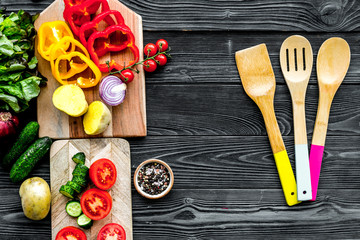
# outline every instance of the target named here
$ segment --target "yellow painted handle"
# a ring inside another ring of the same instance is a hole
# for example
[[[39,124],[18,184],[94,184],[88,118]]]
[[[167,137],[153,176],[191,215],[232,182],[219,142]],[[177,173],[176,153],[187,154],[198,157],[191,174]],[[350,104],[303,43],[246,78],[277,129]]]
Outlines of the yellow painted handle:
[[[290,206],[300,203],[301,202],[297,200],[297,187],[293,171],[286,150],[282,151],[274,154],[274,156],[280,180],[284,194],[287,204]]]

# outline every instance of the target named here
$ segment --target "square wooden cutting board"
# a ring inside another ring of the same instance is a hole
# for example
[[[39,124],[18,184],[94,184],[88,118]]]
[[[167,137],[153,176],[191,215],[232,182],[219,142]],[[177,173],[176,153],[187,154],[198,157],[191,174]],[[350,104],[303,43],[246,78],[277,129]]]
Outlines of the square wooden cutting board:
[[[114,107],[108,106],[112,114],[112,120],[106,131],[99,135],[93,136],[86,135],[83,129],[82,117],[71,117],[55,108],[52,102],[52,97],[53,93],[60,85],[52,75],[49,62],[42,58],[36,49],[35,54],[38,59],[38,69],[42,75],[48,79],[47,86],[41,88],[41,92],[37,100],[37,118],[40,125],[39,137],[48,136],[54,139],[65,139],[99,137],[139,137],[146,136],[147,132],[146,127],[146,111],[145,88],[145,75],[142,67],[138,67],[139,74],[135,74],[135,79],[127,85],[127,94],[124,102],[118,106]],[[143,56],[142,52],[143,44],[142,18],[117,0],[108,0],[110,9],[117,10],[123,15],[126,25],[130,27],[136,39],[135,44],[139,48],[140,56],[139,61],[143,61]],[[55,0],[50,6],[41,13],[34,25],[37,31],[42,23],[59,20],[63,20],[63,15],[64,5],[63,0]],[[114,59],[121,63],[133,60],[132,53],[128,50],[120,53],[108,53],[99,60],[104,61]],[[99,94],[98,86],[84,90],[88,104],[97,100],[101,100]]]
[[[112,196],[113,202],[112,209],[108,216],[101,220],[95,221],[92,227],[87,230],[83,230],[89,240],[95,240],[100,229],[105,225],[109,223],[119,223],[125,230],[127,240],[132,240],[132,211],[131,188],[131,171],[130,148],[129,144],[126,140],[117,138],[101,138],[97,139],[60,140],[53,143],[50,152],[50,177],[52,201],[51,204],[51,217],[52,239],[55,240],[56,234],[63,228],[67,226],[73,226],[78,227],[76,222],[77,218],[73,218],[66,213],[65,208],[66,204],[70,199],[62,195],[59,191],[60,187],[72,179],[72,172],[76,164],[71,160],[72,156],[79,152],[84,152],[86,157],[86,166],[90,167],[93,162],[101,158],[107,158],[115,164],[117,171],[117,179],[115,185],[107,192]],[[95,187],[91,183],[83,192],[90,188]],[[81,198],[81,194],[77,197]]]

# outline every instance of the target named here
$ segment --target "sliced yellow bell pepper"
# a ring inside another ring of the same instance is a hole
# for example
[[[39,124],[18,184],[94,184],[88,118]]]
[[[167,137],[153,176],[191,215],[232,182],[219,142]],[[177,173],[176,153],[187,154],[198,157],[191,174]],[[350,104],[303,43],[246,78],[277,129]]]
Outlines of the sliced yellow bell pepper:
[[[54,76],[56,74],[54,73],[55,67],[55,61],[58,57],[62,55],[66,55],[72,52],[78,47],[86,57],[90,59],[90,56],[87,50],[81,43],[70,36],[65,36],[51,48],[50,55],[50,61],[51,69]],[[70,78],[78,73],[83,72],[87,67],[88,69],[88,64],[84,63],[76,63],[72,61],[70,63],[70,70],[65,73],[60,72],[60,78],[62,79],[66,79]],[[72,45],[71,46],[67,48],[63,47],[68,43]]]
[[[49,22],[43,23],[40,27],[38,31],[38,44],[37,48],[40,55],[45,59],[49,61],[50,61],[50,54],[51,48],[65,36],[69,36],[73,37],[73,34],[67,24],[63,21],[52,21],[54,22]],[[70,43],[66,42],[65,42],[63,47],[66,49],[68,48]]]
[[[64,85],[69,84],[74,84],[82,88],[89,88],[97,85],[100,80],[102,75],[99,69],[94,63],[93,61],[88,58],[88,57],[81,53],[76,51],[75,51],[65,55],[60,55],[55,61],[53,74],[57,81],[62,84]],[[73,73],[68,73],[67,69],[63,69],[63,68],[67,68],[67,65],[63,66],[64,65],[60,65],[62,60],[69,62],[70,70],[79,64],[77,63],[74,62],[74,58],[78,58],[84,62],[85,63],[79,63],[82,64],[86,64],[88,68],[90,68],[94,74],[96,76],[94,77],[90,77],[88,78],[80,76],[75,80],[65,80],[69,78],[63,78],[60,76],[69,76]],[[66,72],[62,74],[61,75],[62,72]]]

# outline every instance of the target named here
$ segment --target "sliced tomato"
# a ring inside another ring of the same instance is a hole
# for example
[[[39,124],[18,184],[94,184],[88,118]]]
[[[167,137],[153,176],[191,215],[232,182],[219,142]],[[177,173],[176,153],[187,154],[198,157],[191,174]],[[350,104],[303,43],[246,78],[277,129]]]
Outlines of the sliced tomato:
[[[111,223],[106,225],[99,231],[97,238],[97,240],[126,240],[126,236],[124,228],[120,225],[115,223]]]
[[[93,220],[99,220],[104,218],[110,213],[112,206],[112,199],[109,193],[105,191],[94,188],[87,190],[82,196],[80,202],[83,213],[88,217]]]
[[[87,238],[84,232],[80,229],[72,226],[68,226],[60,230],[56,236],[55,240],[87,240]]]
[[[115,166],[113,162],[111,160],[104,158],[103,158],[94,162],[90,167],[89,174],[90,178],[95,185],[99,188],[103,190],[105,190],[109,189],[115,184],[117,175],[117,171]]]

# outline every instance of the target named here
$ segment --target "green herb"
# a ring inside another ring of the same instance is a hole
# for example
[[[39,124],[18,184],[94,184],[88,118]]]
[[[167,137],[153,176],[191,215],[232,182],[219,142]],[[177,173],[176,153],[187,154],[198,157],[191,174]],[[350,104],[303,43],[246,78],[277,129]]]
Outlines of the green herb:
[[[24,111],[28,108],[30,100],[36,98],[40,92],[40,86],[46,82],[46,79],[37,72],[36,69],[38,61],[34,54],[34,50],[36,31],[35,32],[34,22],[38,16],[37,14],[33,16],[22,10],[17,13],[11,13],[8,17],[0,11],[0,110],[9,110],[11,109],[16,112]]]

